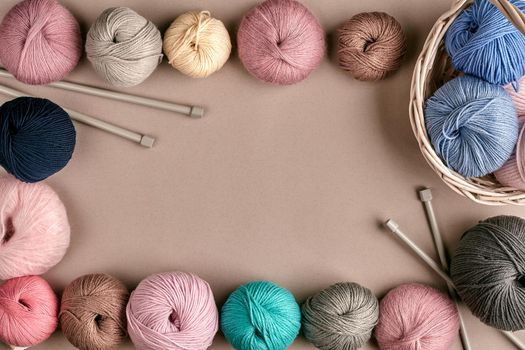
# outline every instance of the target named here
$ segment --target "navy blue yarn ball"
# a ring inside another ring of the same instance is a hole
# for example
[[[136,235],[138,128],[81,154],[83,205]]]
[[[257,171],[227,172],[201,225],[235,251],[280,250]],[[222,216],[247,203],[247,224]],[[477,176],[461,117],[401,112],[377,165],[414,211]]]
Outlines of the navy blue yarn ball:
[[[69,115],[58,105],[46,99],[27,97],[21,97],[5,103],[0,108],[0,165],[19,180],[30,183],[41,181],[61,170],[70,160],[74,150],[76,139],[76,132]]]

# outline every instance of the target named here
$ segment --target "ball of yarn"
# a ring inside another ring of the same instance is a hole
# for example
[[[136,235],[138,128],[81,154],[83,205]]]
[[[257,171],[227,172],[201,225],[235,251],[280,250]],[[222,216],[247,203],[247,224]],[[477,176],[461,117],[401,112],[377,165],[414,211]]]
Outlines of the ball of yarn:
[[[65,207],[55,192],[48,186],[43,183],[31,184],[20,182],[11,176],[5,175],[0,178],[0,280],[27,275],[41,275],[57,264],[63,258],[69,245],[70,237],[70,228]]]
[[[209,11],[191,11],[181,15],[173,22],[165,33],[163,44],[163,49],[171,65],[182,73],[195,78],[201,78],[206,77],[221,69],[228,59],[230,55],[232,47],[228,31],[221,21],[212,17]]]
[[[451,261],[451,276],[462,299],[472,312],[485,323],[495,328],[512,331],[525,329],[525,222],[522,218],[511,216],[497,216],[481,222],[464,233],[457,249]]]
[[[218,312],[212,291],[208,283],[197,276],[189,273],[179,272],[172,272],[153,275],[143,280],[131,295],[127,308],[128,332],[136,348],[140,350],[162,350],[166,349],[203,350],[211,346],[214,337],[218,329]]]
[[[519,116],[525,115],[525,76],[520,78],[517,82],[512,83],[505,86],[504,87],[508,94],[510,95]]]
[[[339,66],[348,72],[358,80],[369,81],[374,81],[384,79],[389,73],[397,70],[401,66],[402,60],[406,52],[406,38],[402,28],[398,21],[394,18],[387,14],[382,12],[373,12],[369,13],[361,13],[353,17],[344,23],[338,30],[338,40],[337,45]]]
[[[283,350],[293,343],[299,332],[301,325],[301,311],[293,295],[287,290],[271,282],[263,281],[256,281],[241,286],[229,296],[221,311],[221,328],[226,338],[236,350],[250,350],[254,349],[265,350]]]
[[[14,6],[5,16],[0,26],[0,60],[3,66],[19,80],[28,84],[46,84],[63,79],[66,75],[74,69],[78,63],[82,53],[82,40],[78,23],[72,14],[56,0],[25,0]]]
[[[280,85],[287,85],[296,83],[306,78],[312,71],[318,67],[324,55],[325,49],[324,31],[316,18],[308,9],[298,2],[293,0],[267,0],[248,12],[240,24],[237,36],[238,50],[240,59],[245,67],[252,75],[261,80]]]
[[[425,122],[430,139],[436,152],[444,161],[446,165],[466,177],[479,177],[491,173],[500,168],[510,157],[517,141],[518,133],[517,113],[510,97],[502,87],[493,85],[475,77],[467,76],[461,76],[448,82],[435,92],[433,96],[427,100],[425,108]]]
[[[61,108],[49,100],[29,97],[21,97],[5,103],[0,108],[0,164],[7,171],[24,182],[37,182],[43,180],[61,170],[71,159],[76,144],[76,132],[69,115]]]
[[[355,283],[338,283],[308,298],[302,306],[303,329],[306,339],[320,349],[325,350],[347,350],[360,348],[368,341],[377,322],[379,313],[378,300],[370,290]]]
[[[515,150],[507,162],[500,168],[494,174],[499,183],[505,186],[511,187],[522,190],[525,190],[525,140],[524,136],[525,130],[524,126],[525,124],[525,116],[520,116],[518,120],[520,131],[517,143]]]
[[[114,277],[104,274],[89,274],[76,279],[67,286],[62,294],[61,307],[59,317],[63,334],[76,348],[83,350],[103,350],[117,347],[124,342],[127,336],[126,323],[126,307],[129,297],[129,293],[125,285]]]
[[[472,5],[463,11],[454,21],[447,31],[445,37],[445,46],[455,68],[461,71],[481,78],[491,83],[501,85],[516,81],[525,74],[525,37],[489,0],[476,0]],[[525,11],[525,3],[520,0],[511,0],[510,2],[518,7],[521,11]]]
[[[26,276],[12,279],[10,279],[0,286],[0,318],[1,322],[0,333],[0,341],[6,344],[17,347],[28,347],[36,345],[48,339],[56,329],[58,324],[58,299],[51,287],[45,280],[37,276]]]
[[[154,24],[127,7],[107,8],[96,20],[88,32],[86,42],[86,53],[95,70],[109,83],[116,86],[127,87],[138,85],[152,74],[162,59],[162,41],[160,32]]]
[[[382,350],[443,349],[449,349],[458,335],[459,329],[459,317],[456,307],[447,296],[431,287],[419,284],[406,284],[390,290],[380,302],[379,319],[375,332],[375,336],[379,345]]]

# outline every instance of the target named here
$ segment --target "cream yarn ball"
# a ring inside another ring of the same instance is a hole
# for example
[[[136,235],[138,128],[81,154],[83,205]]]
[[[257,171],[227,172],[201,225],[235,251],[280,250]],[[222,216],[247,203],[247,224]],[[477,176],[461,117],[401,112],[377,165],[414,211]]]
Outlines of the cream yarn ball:
[[[232,47],[229,34],[223,23],[219,20],[212,17],[208,11],[190,11],[179,16],[170,26],[165,33],[163,44],[164,53],[168,58],[169,62],[174,68],[191,77],[198,78],[206,77],[221,69],[228,59],[230,55]]]

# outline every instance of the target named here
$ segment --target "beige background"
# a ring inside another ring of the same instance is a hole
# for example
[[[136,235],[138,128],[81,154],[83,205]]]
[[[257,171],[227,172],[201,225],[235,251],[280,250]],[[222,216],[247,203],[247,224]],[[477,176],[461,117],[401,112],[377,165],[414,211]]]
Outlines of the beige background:
[[[256,279],[270,279],[291,290],[299,301],[337,281],[355,281],[372,289],[378,297],[401,283],[417,281],[444,288],[442,281],[378,225],[387,217],[394,217],[420,246],[434,256],[430,233],[415,190],[422,185],[434,187],[435,205],[448,248],[453,249],[463,231],[480,219],[497,214],[524,214],[524,208],[480,206],[451,192],[428,167],[421,156],[409,126],[407,107],[411,72],[417,53],[436,18],[448,8],[451,0],[379,0],[359,1],[337,0],[302,0],[319,18],[331,39],[337,26],[357,12],[377,10],[388,12],[401,22],[409,37],[409,57],[399,72],[381,83],[364,83],[353,80],[327,58],[308,80],[290,87],[269,86],[250,77],[234,54],[222,71],[205,80],[192,80],[174,71],[166,62],[143,84],[126,92],[206,106],[206,118],[193,120],[173,114],[46,88],[34,88],[3,79],[1,83],[52,99],[57,103],[157,137],[156,147],[150,150],[88,127],[77,124],[78,142],[74,158],[65,170],[48,180],[65,201],[73,229],[71,248],[63,261],[45,276],[58,291],[81,274],[104,271],[123,279],[131,289],[148,274],[170,270],[193,271],[210,282],[219,305],[237,285]],[[61,1],[78,17],[84,33],[103,8],[127,4],[165,29],[176,16],[190,9],[207,9],[225,22],[233,34],[243,15],[257,0],[133,0],[91,1],[65,0]],[[468,314],[467,325],[474,349],[513,349],[506,339]],[[85,58],[68,80],[104,87]],[[70,349],[69,343],[58,333],[36,349]],[[222,336],[217,336],[213,350],[230,349]],[[17,0],[1,0],[0,14],[4,15]],[[298,339],[290,349],[314,349],[302,339]],[[372,342],[365,349],[377,348]],[[461,349],[458,341],[453,349]]]

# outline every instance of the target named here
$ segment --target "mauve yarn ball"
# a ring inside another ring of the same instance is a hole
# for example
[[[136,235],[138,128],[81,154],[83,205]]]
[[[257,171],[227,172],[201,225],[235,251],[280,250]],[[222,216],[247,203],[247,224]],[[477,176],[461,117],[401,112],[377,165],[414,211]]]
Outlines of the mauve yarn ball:
[[[76,141],[76,132],[68,113],[59,106],[46,99],[30,97],[21,97],[5,103],[0,107],[0,166],[20,180],[26,182],[37,182],[45,179],[64,168],[70,160],[74,152]]]
[[[375,330],[375,336],[381,350],[445,350],[451,347],[458,335],[459,329],[459,316],[456,307],[446,295],[428,286],[420,284],[405,284],[389,291],[379,304],[379,320]]]
[[[504,165],[501,168],[494,172],[494,174],[499,183],[505,186],[512,187],[520,190],[525,191],[525,137],[524,139],[525,131],[525,115],[518,117],[518,122],[520,130],[517,143],[514,152]]]
[[[361,13],[353,17],[344,23],[338,30],[338,34],[337,49],[339,66],[358,80],[369,81],[375,81],[383,79],[390,73],[400,68],[407,47],[405,35],[401,26],[397,20],[388,14],[381,12],[372,12],[370,13]]]
[[[151,75],[162,60],[162,40],[160,31],[152,22],[141,16],[128,7],[107,8],[95,21],[88,32],[86,42],[86,53],[96,72],[109,83],[116,86],[127,87],[138,85]]]
[[[460,240],[459,245],[451,260],[451,275],[459,295],[475,316],[488,325],[503,330],[512,331],[525,330],[525,219],[513,216],[496,216],[483,221],[465,232]]]
[[[238,51],[240,59],[245,67],[252,75],[261,80],[280,85],[290,85],[303,80],[314,70],[318,67],[325,53],[325,43],[324,32],[320,24],[313,14],[302,4],[293,0],[267,0],[249,11],[245,16],[240,25],[237,36]]]
[[[56,329],[58,324],[58,298],[48,283],[40,277],[36,276],[25,276],[11,279],[0,285],[0,342],[16,347],[22,348],[34,346],[48,339]]]
[[[288,290],[268,281],[254,281],[239,287],[229,296],[221,311],[221,329],[225,337],[236,350],[283,350],[290,346],[297,337],[301,326],[301,310],[294,297]]]
[[[5,16],[0,26],[0,61],[5,68],[19,80],[28,84],[46,84],[61,80],[77,66],[82,53],[82,40],[78,23],[72,14],[56,0],[25,0],[14,6]]]
[[[39,275],[44,273],[61,261],[67,250],[70,240],[70,227],[64,205],[55,192],[47,185],[43,183],[31,184],[24,183],[8,175],[0,177],[0,280],[29,275]]]
[[[204,350],[211,346],[215,335],[218,330],[218,312],[212,291],[208,283],[195,275],[183,272],[168,272],[150,276],[141,282],[136,290],[132,292],[127,308],[128,332],[136,348],[140,350]]]
[[[126,320],[126,307],[129,297],[128,289],[121,281],[109,275],[103,274],[91,274],[77,278],[68,285],[63,292],[59,317],[62,333],[75,347],[81,350],[102,350],[116,348],[127,339]]]
[[[355,283],[337,283],[308,298],[302,306],[302,322],[303,332],[307,340],[321,350],[354,350],[363,346],[370,338],[379,316],[379,304],[377,298],[370,290]]]
[[[425,103],[424,112],[426,128],[435,151],[447,166],[465,177],[481,177],[492,173],[503,166],[510,157],[515,147],[518,136],[518,125],[516,109],[509,94],[501,87],[471,76],[459,76],[449,81],[435,92]]]

